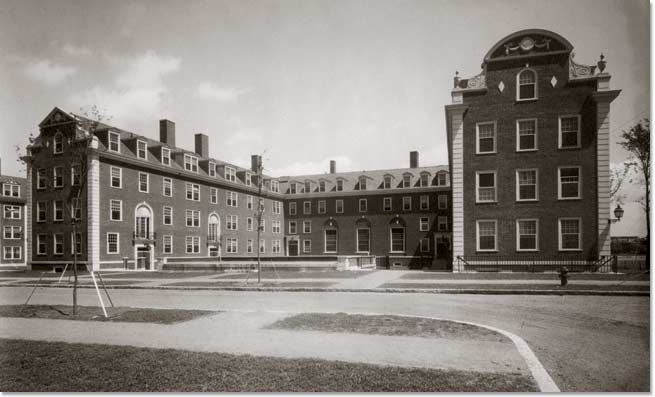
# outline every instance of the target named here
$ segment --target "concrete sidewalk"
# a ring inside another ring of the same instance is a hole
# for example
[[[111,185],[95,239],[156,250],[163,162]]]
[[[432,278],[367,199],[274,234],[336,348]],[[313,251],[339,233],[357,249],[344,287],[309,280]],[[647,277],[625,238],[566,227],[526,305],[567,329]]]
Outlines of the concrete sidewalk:
[[[223,312],[214,315],[172,325],[155,324],[12,318],[0,318],[0,337],[75,343],[90,343],[154,348],[167,348],[203,352],[215,352],[289,358],[312,358],[392,366],[452,369],[497,373],[520,373],[527,376],[532,375],[524,359],[510,340],[505,338],[501,341],[427,338],[402,336],[392,336],[272,329],[262,328],[292,314],[275,312]]]

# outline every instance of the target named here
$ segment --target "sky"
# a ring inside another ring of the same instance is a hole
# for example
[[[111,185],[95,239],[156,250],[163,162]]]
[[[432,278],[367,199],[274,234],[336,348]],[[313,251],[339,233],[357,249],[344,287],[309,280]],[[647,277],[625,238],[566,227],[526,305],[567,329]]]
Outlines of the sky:
[[[484,54],[501,38],[519,29],[540,28],[555,31],[573,43],[576,62],[593,65],[604,52],[612,87],[623,91],[613,103],[610,126],[614,144],[623,130],[650,114],[650,7],[647,1],[615,0],[538,1],[408,0],[110,1],[68,1],[0,0],[0,153],[3,174],[17,175],[21,172],[15,145],[23,150],[30,134],[38,135],[38,124],[54,106],[77,113],[97,105],[112,125],[158,140],[159,119],[166,118],[176,122],[176,145],[192,150],[194,133],[209,134],[210,156],[247,167],[251,154],[263,153],[265,172],[275,176],[327,172],[330,159],[336,159],[338,171],[408,167],[410,150],[419,150],[421,165],[447,164],[444,105],[448,104],[455,70],[465,77],[478,74]],[[613,235],[641,235],[646,232],[639,204],[639,182],[625,184],[625,220],[613,226]],[[620,164],[628,155],[617,144],[611,145],[611,162]]]

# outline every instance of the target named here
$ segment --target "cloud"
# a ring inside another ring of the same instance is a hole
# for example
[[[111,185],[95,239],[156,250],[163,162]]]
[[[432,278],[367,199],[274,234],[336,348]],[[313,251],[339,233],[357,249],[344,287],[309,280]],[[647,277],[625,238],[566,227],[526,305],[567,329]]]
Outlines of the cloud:
[[[277,177],[282,176],[306,175],[313,174],[323,174],[329,172],[329,168],[330,160],[335,160],[336,162],[338,172],[347,172],[360,170],[360,166],[348,157],[341,155],[339,156],[335,156],[315,161],[299,162],[295,162],[284,166],[265,170],[266,174]]]
[[[71,77],[77,73],[77,69],[74,67],[57,64],[47,59],[41,60],[33,60],[28,62],[27,66],[24,70],[25,75],[32,80],[41,83],[51,86],[56,85]]]
[[[181,62],[179,58],[158,55],[153,50],[137,56],[123,57],[106,57],[119,71],[112,84],[99,84],[91,88],[75,94],[71,97],[70,101],[74,108],[82,107],[87,108],[94,105],[107,110],[108,115],[123,122],[134,121],[140,121],[144,119],[161,117],[164,95],[169,91],[164,82],[164,77],[178,70]]]
[[[87,47],[81,46],[79,46],[79,47],[69,43],[66,43],[62,48],[64,52],[68,55],[77,57],[81,57],[88,56],[92,54],[92,50]]]
[[[251,90],[246,89],[238,89],[221,87],[214,83],[209,81],[205,81],[198,84],[195,92],[195,96],[203,99],[214,100],[225,103],[234,101]]]

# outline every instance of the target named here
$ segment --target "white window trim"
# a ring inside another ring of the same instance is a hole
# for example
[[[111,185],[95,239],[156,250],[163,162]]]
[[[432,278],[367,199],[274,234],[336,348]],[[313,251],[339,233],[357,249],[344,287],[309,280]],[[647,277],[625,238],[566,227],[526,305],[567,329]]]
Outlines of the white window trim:
[[[430,209],[430,196],[428,195],[421,195],[419,198],[419,209],[425,211]],[[425,209],[423,206],[424,202],[425,204]]]
[[[488,170],[486,171],[476,171],[476,191],[475,189],[476,195],[476,203],[496,203],[498,196],[498,185],[497,170]],[[479,200],[479,174],[487,174],[490,173],[494,174],[494,200],[485,200],[483,201]]]
[[[358,207],[359,213],[364,213],[368,212],[368,206],[367,199],[363,198],[360,198],[358,202]],[[362,204],[364,204],[364,209],[362,209]]]
[[[218,198],[218,188],[210,187],[210,203],[213,204],[218,204],[219,199]]]
[[[20,235],[22,232],[22,227],[20,226],[16,226],[11,225],[7,226],[3,226],[3,233],[2,238],[6,240],[19,240],[21,239]],[[6,233],[7,229],[11,231],[11,237],[6,237]],[[14,233],[14,229],[18,229],[18,233]],[[15,234],[19,234],[16,237]]]
[[[47,178],[48,180],[47,174],[47,170],[43,168],[37,170],[36,176],[37,182],[37,190],[42,190],[47,188]],[[40,186],[40,181],[44,181],[44,186]],[[40,172],[41,171],[43,171],[43,176],[41,179]]]
[[[393,209],[393,202],[391,197],[387,197],[383,198],[383,211],[386,212],[391,212]],[[386,204],[388,200],[389,206],[387,210]]]
[[[139,139],[138,141],[137,139],[136,150],[137,158],[144,160],[147,160],[148,154],[148,145],[147,141]],[[139,148],[139,144],[142,143],[143,143],[145,147],[144,153],[145,151],[145,157],[141,157],[139,153],[140,153]]]
[[[424,237],[419,240],[420,253],[421,252],[430,252],[430,239],[426,237]],[[424,247],[427,249],[424,249],[423,241],[424,243],[424,240],[427,244],[427,247]]]
[[[430,185],[430,178],[431,174],[429,172],[425,171],[423,171],[419,176],[419,183],[420,187],[429,187]],[[427,181],[425,181],[426,183],[424,184],[424,177],[426,177],[427,175]]]
[[[173,220],[173,216],[174,210],[172,206],[163,206],[162,211],[162,224],[165,225],[169,226],[174,224]],[[170,210],[170,223],[165,223],[166,215],[166,208],[169,208]]]
[[[173,195],[173,178],[163,177],[162,182],[162,195],[165,197],[172,197]],[[166,192],[165,188],[167,179],[169,182],[170,180],[170,195],[167,195]]]
[[[6,260],[21,260],[22,258],[22,247],[20,246],[4,246],[3,249],[3,259]],[[14,257],[14,249],[15,249],[18,248],[18,257]],[[11,254],[11,258],[6,255],[9,251]]]
[[[139,192],[145,193],[149,193],[149,184],[150,186],[149,179],[149,173],[139,172],[138,179],[138,188]],[[141,190],[141,175],[146,175],[146,190]]]
[[[122,189],[122,179],[123,181],[122,174],[122,168],[120,167],[110,166],[110,187],[116,189]],[[116,186],[118,187],[112,185],[112,178],[113,180],[112,172],[115,168],[116,169],[119,171],[119,186]]]
[[[3,205],[3,219],[7,219],[20,220],[22,219],[22,211],[20,210],[21,206],[15,205]],[[8,206],[10,210],[12,215],[11,217],[6,217],[6,213]],[[17,218],[13,216],[13,212],[14,214],[15,212],[19,213]],[[16,212],[15,209],[19,209]]]
[[[291,219],[288,223],[289,234],[298,234],[297,231],[297,221],[291,221]],[[292,229],[292,225],[293,223],[293,227],[294,231],[290,230]]]
[[[402,210],[405,211],[411,211],[412,209],[412,197],[410,196],[403,196],[402,201]],[[409,208],[405,208],[405,202],[407,201],[409,204]],[[406,200],[407,198],[409,200]]]
[[[228,181],[232,182],[236,182],[236,170],[234,167],[226,166],[225,169],[225,179]]]
[[[538,100],[539,96],[538,85],[538,73],[534,69],[530,68],[523,68],[517,73],[516,78],[516,100],[521,102],[526,101],[533,101]],[[533,73],[535,82],[534,83],[535,88],[534,93],[535,96],[531,98],[526,98],[520,99],[520,75],[525,71],[530,71]]]
[[[310,239],[304,239],[303,242],[303,253],[311,253],[312,249],[312,240]],[[309,246],[307,250],[306,244],[309,243]]]
[[[498,252],[498,224],[497,220],[493,219],[481,219],[476,221],[476,252]],[[480,249],[480,234],[479,223],[482,222],[494,222],[494,249]]]
[[[430,220],[429,222],[429,217],[420,217],[419,220],[419,231],[429,231],[430,227],[429,226]],[[425,225],[425,229],[424,226],[423,220],[426,220]]]
[[[109,199],[109,221],[111,221],[118,222],[123,220],[122,213],[123,215],[122,206],[122,200]],[[111,206],[112,201],[118,201],[120,205],[120,219],[112,219],[112,204]]]
[[[187,171],[191,172],[198,173],[198,157],[190,155],[191,154],[184,154],[184,170]],[[187,163],[189,166],[188,170],[187,168]],[[194,162],[195,164],[195,171],[194,168]]]
[[[60,188],[64,187],[64,167],[60,166],[56,166],[58,167],[53,167],[53,187],[56,188]],[[61,178],[61,184],[57,184],[57,181],[59,175]],[[61,172],[57,172],[57,170],[61,170]]]
[[[208,161],[208,175],[211,177],[216,177],[216,166],[215,162],[210,161],[209,163]]]
[[[539,219],[535,218],[521,218],[516,220],[515,227],[516,225],[516,252],[539,252]],[[535,249],[524,249],[520,248],[520,235],[519,222],[522,221],[536,221]]]
[[[538,151],[538,118],[525,118],[521,119],[516,119],[516,152],[531,152]],[[534,148],[530,149],[520,149],[520,130],[519,126],[520,122],[524,122],[526,121],[534,121],[535,130],[534,137]]]
[[[115,132],[109,131],[108,134],[107,149],[112,152],[119,153],[120,153],[121,143],[121,141],[120,134]],[[112,136],[115,136],[117,139],[117,150],[113,150],[111,147]]]
[[[247,217],[246,220],[247,220],[246,224],[247,228],[245,229],[248,231],[253,231],[254,229],[254,218],[252,217]]]
[[[64,200],[53,200],[53,221],[56,222],[60,222],[64,220],[65,204]],[[60,218],[56,218],[57,214],[57,202],[61,202],[62,204],[62,212],[61,210],[62,217]]]
[[[296,215],[297,213],[297,206],[296,202],[292,202],[290,203],[289,204],[289,215]]]
[[[399,225],[395,225],[391,227],[389,227],[389,235],[390,239],[389,241],[390,245],[389,249],[390,249],[389,253],[404,253],[406,250],[406,228]],[[403,229],[403,250],[401,251],[393,251],[393,245],[392,230],[395,229]]]
[[[448,231],[448,217],[446,216],[438,216],[437,219],[437,231],[441,232]],[[442,230],[441,225],[445,225],[445,226]]]
[[[370,253],[371,243],[371,229],[367,227],[361,227],[356,229],[356,253],[361,254],[368,254]],[[359,230],[368,230],[368,246],[369,250],[365,251],[360,251],[359,246],[360,241]]]
[[[528,169],[517,169],[515,173],[515,178],[516,200],[518,202],[532,202],[539,201],[539,170],[536,168],[532,168]],[[523,171],[535,171],[535,198],[531,199],[521,199],[520,196],[519,176],[519,172]]]
[[[40,256],[45,255],[47,255],[48,248],[47,243],[47,235],[45,234],[37,234],[36,237],[36,254]],[[44,243],[45,251],[43,252],[40,251],[41,243],[42,237],[44,241]]]
[[[53,139],[53,154],[62,154],[64,151],[64,138],[63,133],[62,133],[58,131],[54,136]],[[61,150],[57,150],[57,142],[58,136],[61,140]]]
[[[64,245],[64,234],[62,233],[53,233],[53,255],[57,256],[61,256],[64,255],[65,248]],[[61,236],[60,243],[61,241],[61,251],[57,253],[57,240],[58,242],[57,236]]]
[[[558,149],[563,150],[573,150],[581,148],[581,131],[582,127],[581,122],[581,115],[577,114],[570,114],[566,115],[560,115],[558,118]],[[562,118],[569,118],[571,117],[576,117],[577,119],[578,130],[577,133],[577,146],[572,146],[562,147]]]
[[[162,238],[162,254],[172,254],[174,249],[173,242],[173,235],[163,235]],[[166,250],[166,245],[165,243],[167,236],[170,240],[170,250],[168,253]]]
[[[578,217],[566,217],[562,218],[558,218],[558,250],[561,251],[575,252],[579,252],[583,251],[582,246],[583,248],[583,231],[582,218]],[[578,220],[579,230],[578,234],[579,236],[578,241],[579,247],[575,249],[570,248],[566,249],[562,248],[562,242],[561,221],[564,220]]]
[[[344,213],[345,208],[344,207],[344,201],[341,199],[337,199],[339,200],[335,200],[335,213],[339,214]],[[339,202],[341,205],[341,211],[339,211]]]
[[[497,146],[498,142],[497,135],[497,121],[488,121],[476,123],[476,155],[494,154],[498,153],[497,152]],[[479,131],[480,133],[479,127],[483,125],[487,125],[492,123],[494,127],[494,132],[493,139],[494,143],[493,147],[493,151],[485,152],[481,152],[479,143],[480,141]]]
[[[312,221],[310,220],[304,220],[303,223],[303,234],[311,234],[312,226]],[[309,231],[305,231],[307,230],[305,227],[307,224],[309,227]]]
[[[582,170],[581,166],[559,166],[558,169],[557,179],[558,191],[558,200],[577,200],[582,199]],[[578,168],[578,197],[565,197],[567,198],[562,197],[561,168]]]
[[[444,171],[441,171],[437,173],[437,186],[447,186],[448,184],[448,173]],[[442,185],[440,182],[439,177],[442,175],[444,175],[444,182]]]
[[[42,223],[47,221],[47,202],[43,201],[38,201],[40,202],[36,202],[36,222],[38,223]],[[40,211],[39,210],[41,206],[45,209],[44,214],[45,214],[43,219],[39,219],[39,215]]]
[[[303,204],[303,214],[306,215],[311,215],[311,201],[304,201]]]
[[[170,166],[171,164],[171,151],[169,148],[163,147],[162,146],[160,156],[161,154],[161,164],[165,166]],[[163,161],[167,158],[167,162]],[[167,153],[166,155],[164,154]]]
[[[325,229],[323,234],[324,238],[324,253],[337,253],[338,251],[338,229]],[[329,231],[335,231],[336,233],[336,238],[335,240],[336,244],[336,249],[333,251],[327,251],[327,232]]]
[[[327,205],[326,200],[319,200],[317,206],[318,206],[317,210],[318,214],[325,214],[326,212]]]
[[[449,208],[448,207],[448,195],[444,194],[439,194],[438,197],[437,202],[438,200],[437,207],[437,208],[441,210]],[[442,204],[443,202],[443,206],[442,208]]]

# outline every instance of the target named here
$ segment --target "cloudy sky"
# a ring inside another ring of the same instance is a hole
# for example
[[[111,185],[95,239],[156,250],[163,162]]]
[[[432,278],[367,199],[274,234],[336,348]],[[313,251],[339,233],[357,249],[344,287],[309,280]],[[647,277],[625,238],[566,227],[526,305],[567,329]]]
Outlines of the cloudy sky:
[[[3,174],[17,174],[20,170],[14,146],[25,144],[30,133],[37,133],[37,124],[55,105],[73,113],[96,104],[112,117],[112,125],[158,139],[158,120],[166,117],[176,122],[178,146],[193,149],[193,133],[208,133],[212,156],[248,167],[250,154],[264,152],[266,171],[274,175],[326,172],[330,159],[337,159],[339,171],[407,167],[409,150],[419,150],[421,165],[447,164],[444,107],[449,102],[453,75],[471,76],[478,73],[483,56],[496,41],[513,31],[534,27],[556,31],[573,43],[578,63],[595,64],[601,51],[605,54],[614,87],[624,90],[612,106],[611,130],[615,141],[621,130],[649,116],[649,2],[624,0],[558,1],[385,0],[169,1],[62,1],[0,0],[0,154]],[[627,186],[626,221],[614,227],[614,234],[643,234],[640,209],[632,202],[639,194]],[[627,154],[613,144],[612,162],[622,162]]]

